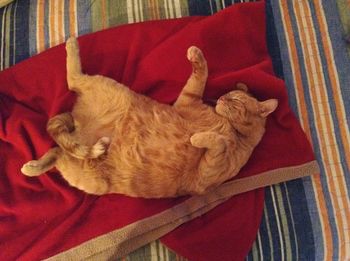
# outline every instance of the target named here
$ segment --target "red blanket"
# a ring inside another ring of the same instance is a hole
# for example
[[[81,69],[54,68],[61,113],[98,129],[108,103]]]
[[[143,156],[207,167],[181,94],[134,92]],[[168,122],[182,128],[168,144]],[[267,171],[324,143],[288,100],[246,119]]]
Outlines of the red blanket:
[[[79,39],[83,68],[87,74],[100,74],[111,77],[129,86],[134,90],[147,95],[163,103],[172,103],[178,95],[191,71],[191,67],[186,58],[186,49],[193,44],[200,47],[208,60],[209,76],[205,98],[216,98],[232,89],[237,82],[244,82],[249,86],[252,93],[261,100],[276,97],[279,101],[279,109],[268,118],[266,134],[251,158],[238,177],[257,175],[263,171],[305,163],[313,160],[313,153],[298,123],[288,105],[287,94],[283,81],[275,77],[265,41],[265,17],[264,2],[247,4],[236,5],[210,17],[195,17],[173,20],[149,22],[123,26],[84,36]],[[70,187],[54,170],[37,178],[28,178],[20,173],[21,165],[27,161],[40,156],[54,144],[45,131],[47,120],[55,114],[70,110],[76,96],[67,90],[64,46],[60,45],[0,73],[0,169],[1,173],[0,192],[0,260],[34,260],[46,258],[83,242],[159,212],[177,204],[185,199],[146,200],[126,197],[121,195],[91,196]],[[177,252],[192,260],[240,260],[244,258],[254,241],[262,213],[264,194],[263,190],[256,190],[232,198],[201,217],[183,225],[162,238],[163,242]]]

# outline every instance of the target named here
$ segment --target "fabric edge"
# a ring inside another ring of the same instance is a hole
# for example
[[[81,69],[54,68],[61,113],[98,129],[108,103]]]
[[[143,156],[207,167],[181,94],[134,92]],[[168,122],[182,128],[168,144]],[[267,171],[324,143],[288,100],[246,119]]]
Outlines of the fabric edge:
[[[315,160],[299,165],[281,168],[265,172],[248,177],[234,180],[223,184],[207,194],[200,196],[195,196],[169,209],[147,218],[140,220],[122,228],[110,232],[87,241],[77,246],[62,252],[45,260],[73,260],[82,259],[87,260],[92,259],[106,260],[110,258],[119,258],[146,244],[163,236],[182,224],[202,215],[233,196],[259,188],[319,173],[319,167],[317,161]]]

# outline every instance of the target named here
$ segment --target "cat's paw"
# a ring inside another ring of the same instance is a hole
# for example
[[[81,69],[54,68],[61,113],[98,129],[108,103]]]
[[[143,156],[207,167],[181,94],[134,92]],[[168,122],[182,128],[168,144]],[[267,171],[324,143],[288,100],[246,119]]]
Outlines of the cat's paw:
[[[202,52],[198,47],[192,46],[187,50],[187,57],[190,62],[195,63],[203,63],[205,60]]]
[[[204,146],[204,137],[205,139],[204,135],[201,134],[203,133],[196,133],[191,136],[190,141],[192,145],[193,146],[199,148],[204,148],[207,146]]]
[[[93,158],[97,158],[102,155],[106,152],[110,144],[111,140],[109,137],[103,137],[99,139],[92,148],[91,151],[91,157]]]
[[[77,50],[79,48],[77,39],[74,37],[69,37],[67,41],[66,42],[66,49],[69,50]]]
[[[21,171],[24,175],[29,176],[36,176],[41,174],[42,169],[39,161],[35,160],[28,162],[22,166]]]

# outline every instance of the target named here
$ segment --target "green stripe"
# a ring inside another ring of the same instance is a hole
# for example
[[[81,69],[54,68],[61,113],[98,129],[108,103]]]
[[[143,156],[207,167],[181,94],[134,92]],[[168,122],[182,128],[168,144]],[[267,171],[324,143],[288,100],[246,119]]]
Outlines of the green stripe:
[[[127,8],[127,0],[122,0],[114,1],[116,0],[111,0],[107,2],[108,10],[108,16],[109,26],[114,26],[128,23]]]
[[[286,194],[287,204],[289,211],[290,214],[289,215],[291,219],[291,223],[293,231],[295,247],[295,259],[298,260],[299,258],[299,254],[298,252],[299,250],[297,238],[295,227],[295,222],[293,216],[293,212],[291,206],[291,204],[289,198],[288,187],[285,182],[284,185],[284,186]]]
[[[292,260],[291,245],[289,233],[289,230],[287,218],[283,202],[283,196],[282,194],[280,185],[276,185],[275,188],[276,195],[279,211],[280,220],[281,220],[282,224],[281,226],[283,231],[284,243],[285,241],[284,247],[285,245],[284,249],[286,253],[286,260]]]
[[[101,16],[102,6],[101,1],[96,1],[92,0],[91,7],[91,14],[92,28],[92,32],[94,32],[98,31],[102,29],[102,21]]]

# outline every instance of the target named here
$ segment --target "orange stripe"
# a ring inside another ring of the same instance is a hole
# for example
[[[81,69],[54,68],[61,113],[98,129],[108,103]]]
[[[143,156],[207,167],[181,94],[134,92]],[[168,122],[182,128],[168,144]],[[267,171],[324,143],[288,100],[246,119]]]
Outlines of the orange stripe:
[[[45,41],[44,22],[45,3],[45,0],[38,0],[37,5],[37,52],[39,53],[45,50]]]
[[[324,48],[327,63],[327,67],[329,75],[331,82],[332,93],[335,100],[336,112],[337,117],[339,120],[347,118],[344,114],[340,104],[344,103],[340,100],[340,87],[336,78],[336,70],[333,65],[333,57],[331,53],[332,45],[331,47],[329,41],[327,41],[328,31],[326,28],[325,21],[322,19],[321,8],[319,1],[314,1],[317,19],[320,26],[321,37]],[[347,134],[348,130],[345,128],[346,124],[339,124],[340,133],[342,142],[344,146],[344,150],[348,157],[345,157],[348,168],[350,167],[350,148],[349,141],[347,138]]]
[[[153,6],[156,8],[154,8],[156,16],[155,15],[155,19],[160,19],[160,13],[158,0],[154,0],[155,5]]]
[[[58,43],[62,43],[65,39],[64,38],[64,5],[64,1],[58,1],[58,29]]]
[[[282,16],[285,23],[285,28],[287,41],[289,45],[290,50],[291,62],[295,70],[293,73],[295,78],[295,86],[297,90],[296,93],[299,101],[298,106],[300,108],[301,114],[300,116],[304,126],[304,130],[309,138],[310,142],[312,142],[311,138],[309,122],[307,117],[308,113],[306,107],[306,103],[304,95],[304,88],[302,84],[301,77],[301,71],[299,65],[299,60],[297,54],[294,36],[289,13],[287,2],[287,0],[284,0],[280,2],[281,4],[281,10],[284,15]],[[330,228],[329,218],[327,214],[327,209],[325,203],[324,194],[320,178],[321,177],[317,175],[313,175],[311,178],[313,185],[315,189],[315,195],[318,200],[318,205],[321,222],[323,223],[324,245],[326,252],[325,260],[331,260],[332,256],[333,243]]]
[[[154,8],[154,4],[153,0],[148,0],[149,6],[151,17],[151,19],[155,19],[156,17],[155,9]]]
[[[77,0],[70,0],[69,5],[69,20],[70,36],[77,36],[76,27],[76,8],[75,1]]]

